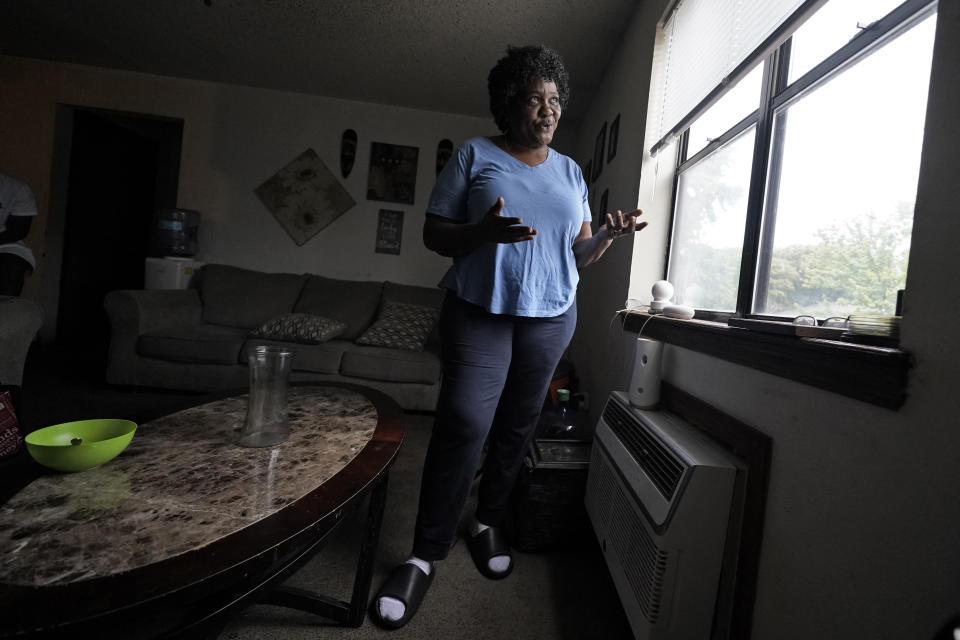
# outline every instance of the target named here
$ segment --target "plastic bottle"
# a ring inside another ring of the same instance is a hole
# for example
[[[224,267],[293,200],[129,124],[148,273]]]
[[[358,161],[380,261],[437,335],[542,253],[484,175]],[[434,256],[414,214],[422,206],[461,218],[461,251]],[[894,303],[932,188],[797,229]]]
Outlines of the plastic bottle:
[[[200,218],[199,212],[192,210],[175,208],[162,208],[157,211],[156,227],[153,231],[153,249],[157,257],[171,256],[190,257],[194,256],[198,250],[198,229]]]

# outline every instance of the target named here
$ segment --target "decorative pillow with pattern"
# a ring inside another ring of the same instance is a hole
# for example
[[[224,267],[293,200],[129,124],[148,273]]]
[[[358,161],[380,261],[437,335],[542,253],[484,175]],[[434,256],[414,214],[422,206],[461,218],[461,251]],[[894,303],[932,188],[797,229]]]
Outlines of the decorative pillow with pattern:
[[[331,339],[343,333],[347,329],[347,324],[341,321],[304,313],[290,313],[275,317],[267,321],[252,331],[251,336],[274,340],[310,344],[317,344]]]
[[[438,310],[434,308],[391,301],[387,300],[377,319],[356,341],[359,344],[417,351],[422,351],[427,340],[439,316]]]

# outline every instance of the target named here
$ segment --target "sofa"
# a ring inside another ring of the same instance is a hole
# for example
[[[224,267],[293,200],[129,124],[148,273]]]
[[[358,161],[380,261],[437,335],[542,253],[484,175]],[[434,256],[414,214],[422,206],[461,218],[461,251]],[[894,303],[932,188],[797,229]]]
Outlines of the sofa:
[[[189,288],[172,290],[120,290],[109,292],[103,301],[110,328],[106,379],[109,384],[205,392],[247,388],[248,382],[247,349],[260,345],[283,345],[294,351],[290,381],[343,381],[378,389],[395,399],[406,410],[434,411],[442,373],[436,324],[444,295],[444,290],[386,282],[336,279],[313,274],[269,273],[220,264],[207,264],[194,276]]]

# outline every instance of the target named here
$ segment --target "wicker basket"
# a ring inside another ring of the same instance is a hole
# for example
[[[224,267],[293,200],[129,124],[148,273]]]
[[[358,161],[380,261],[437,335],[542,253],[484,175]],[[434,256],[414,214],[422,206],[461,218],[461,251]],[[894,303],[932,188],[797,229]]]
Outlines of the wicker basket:
[[[516,485],[512,503],[512,541],[515,548],[524,552],[529,552],[577,546],[591,531],[584,503],[584,497],[592,443],[581,441],[536,439],[532,442]]]

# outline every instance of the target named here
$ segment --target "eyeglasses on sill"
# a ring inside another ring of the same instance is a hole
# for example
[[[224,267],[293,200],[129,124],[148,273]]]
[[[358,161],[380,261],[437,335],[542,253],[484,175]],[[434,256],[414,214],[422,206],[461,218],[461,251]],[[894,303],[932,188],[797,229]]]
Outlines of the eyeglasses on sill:
[[[818,321],[814,316],[806,315],[801,315],[794,318],[792,322],[795,324],[807,326],[818,326],[832,328],[848,328],[848,318],[838,317],[831,317],[827,318],[822,321]]]

